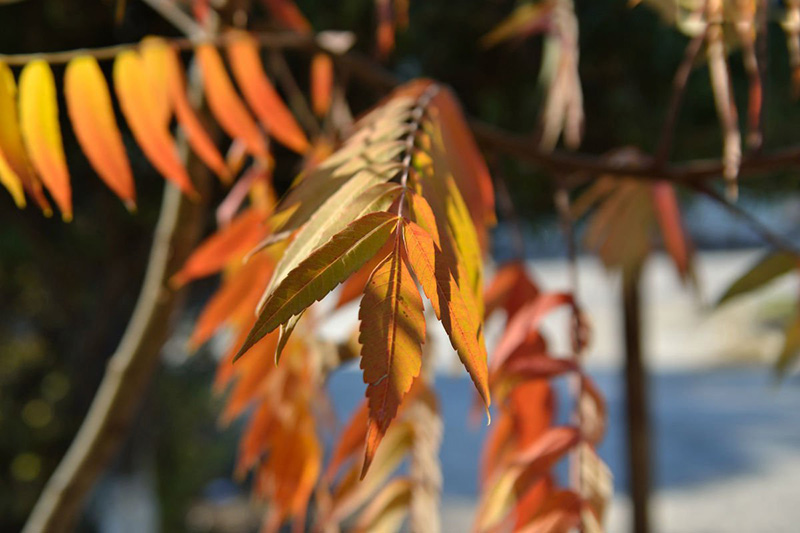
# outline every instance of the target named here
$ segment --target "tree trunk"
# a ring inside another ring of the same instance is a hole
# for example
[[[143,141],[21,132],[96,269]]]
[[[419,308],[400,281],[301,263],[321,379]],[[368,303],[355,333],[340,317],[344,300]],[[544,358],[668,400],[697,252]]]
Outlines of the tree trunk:
[[[625,347],[625,373],[629,482],[630,492],[633,509],[632,533],[646,533],[650,531],[649,509],[650,483],[649,417],[647,395],[647,380],[642,351],[641,312],[641,296],[640,291],[641,267],[623,269],[622,283]]]

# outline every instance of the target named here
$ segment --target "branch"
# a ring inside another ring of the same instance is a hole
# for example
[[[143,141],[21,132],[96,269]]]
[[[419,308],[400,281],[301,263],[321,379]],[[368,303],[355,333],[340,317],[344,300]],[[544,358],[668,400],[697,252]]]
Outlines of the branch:
[[[645,180],[664,180],[684,184],[718,178],[723,174],[723,166],[719,159],[700,159],[661,166],[651,162],[618,164],[610,161],[606,156],[541,150],[532,137],[509,132],[472,117],[469,122],[477,141],[486,149],[511,156],[557,175],[574,175],[564,185],[571,186],[582,183],[599,175],[610,174]],[[274,50],[287,49],[303,50],[309,53],[329,53],[342,70],[361,82],[382,91],[391,90],[403,81],[367,57],[354,52],[338,55],[320,45],[313,36],[282,31],[254,33],[253,37],[265,48]],[[800,146],[794,146],[767,153],[753,153],[742,158],[739,178],[750,177],[786,167],[800,166]],[[87,54],[99,59],[113,59],[119,52],[139,47],[137,43],[102,48],[75,50],[42,54],[0,55],[0,60],[11,66],[22,66],[35,59],[43,59],[52,64],[63,64],[75,57]],[[181,50],[192,50],[198,42],[191,39],[171,39],[172,45]],[[219,35],[202,41],[224,46],[231,36]]]
[[[697,183],[692,186],[693,189],[701,193],[741,219],[766,242],[778,250],[800,257],[800,250],[792,242],[776,233],[738,205],[729,201],[708,185],[704,183]]]
[[[165,183],[165,192],[144,281],[135,309],[118,348],[109,360],[107,370],[79,431],[66,454],[47,484],[22,533],[40,533],[70,530],[89,491],[115,454],[124,439],[144,396],[143,392],[148,383],[159,358],[161,348],[169,333],[171,318],[178,304],[180,294],[168,288],[168,279],[183,263],[199,237],[206,209],[204,205],[191,201],[172,185]],[[208,181],[208,172],[200,170],[200,165],[195,165],[193,176]]]
[[[685,95],[688,82],[695,60],[705,39],[705,32],[693,38],[687,46],[683,59],[676,72],[673,81],[673,91],[667,116],[662,131],[661,138],[654,157],[654,166],[662,166],[668,161],[671,150],[679,112]]]

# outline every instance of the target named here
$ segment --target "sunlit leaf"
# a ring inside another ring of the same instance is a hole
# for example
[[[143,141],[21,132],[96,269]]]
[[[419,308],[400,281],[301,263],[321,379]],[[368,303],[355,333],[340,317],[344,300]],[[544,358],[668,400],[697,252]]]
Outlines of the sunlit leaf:
[[[148,76],[143,62],[135,51],[127,50],[117,55],[113,70],[114,86],[122,111],[135,138],[145,155],[159,172],[184,192],[193,196],[197,195],[186,170],[180,158],[173,138],[163,120],[162,107],[155,102],[156,95],[143,89],[142,82]]]
[[[400,248],[400,235],[391,254],[378,265],[367,284],[359,311],[360,327],[359,341],[362,345],[361,367],[364,372],[364,382],[368,384],[366,395],[369,401],[370,417],[364,464],[361,477],[365,476],[389,424],[396,415],[398,407],[421,370],[422,345],[425,340],[425,324],[422,301],[415,282],[411,276]]]
[[[257,321],[237,355],[241,356],[256,342],[265,335],[290,319],[324,296],[370,259],[381,248],[397,225],[398,217],[384,212],[376,212],[365,216],[353,222],[312,253],[284,278],[265,301]]]
[[[59,122],[57,97],[54,78],[48,63],[42,60],[34,60],[25,66],[20,76],[19,95],[20,127],[24,144],[34,168],[61,211],[63,219],[67,221],[72,220],[72,197],[69,173],[67,167],[63,147]]]
[[[411,221],[404,223],[403,231],[407,253],[412,270],[431,303],[435,313],[443,325],[453,346],[472,379],[487,408],[491,402],[488,386],[487,356],[484,339],[482,316],[478,311],[474,302],[469,301],[469,292],[461,291],[451,273],[452,266],[445,264],[446,260],[445,256],[427,232]]]
[[[216,48],[210,44],[200,44],[195,51],[197,60],[201,69],[204,87],[209,107],[220,125],[231,138],[241,139],[251,154],[258,158],[265,160],[269,157],[266,143],[264,137],[252,117],[239,97],[228,75],[222,60]]]
[[[274,139],[291,149],[299,153],[305,153],[309,148],[309,143],[304,133],[265,74],[260,60],[258,44],[251,35],[243,33],[236,33],[234,38],[229,41],[227,49],[230,63],[236,80],[250,107]]]
[[[18,207],[24,207],[26,202],[23,190],[23,179],[19,174],[28,174],[27,168],[27,160],[22,143],[17,120],[16,97],[16,84],[10,68],[4,63],[0,61],[0,181],[9,192]]]
[[[81,56],[70,61],[66,68],[64,82],[64,90],[70,119],[77,138],[90,163],[104,181],[126,204],[129,209],[135,208],[135,190],[132,173],[115,117],[110,94],[106,81],[96,59],[90,56]]]
[[[167,87],[166,97],[172,108],[179,124],[185,133],[190,146],[200,159],[226,183],[231,181],[231,174],[214,142],[209,135],[196,112],[190,103],[186,93],[186,86],[182,65],[178,54],[167,42],[160,38],[148,37],[142,43],[141,48],[144,59],[149,57],[151,61],[145,61],[144,65],[152,77],[157,78],[164,74]],[[151,69],[164,69],[164,73],[151,73]]]
[[[334,68],[332,59],[329,55],[322,53],[318,53],[312,59],[310,73],[312,105],[315,113],[321,117],[327,115],[330,108],[332,99]]]

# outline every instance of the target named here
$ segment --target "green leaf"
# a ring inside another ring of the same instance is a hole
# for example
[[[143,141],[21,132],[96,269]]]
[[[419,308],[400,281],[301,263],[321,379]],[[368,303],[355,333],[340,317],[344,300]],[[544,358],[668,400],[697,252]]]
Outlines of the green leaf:
[[[253,328],[234,359],[237,359],[264,336],[303,311],[313,303],[323,297],[375,255],[387,240],[396,227],[398,220],[397,216],[384,212],[377,212],[365,216],[353,222],[312,253],[295,268],[287,274],[285,278],[268,297]]]
[[[797,268],[800,264],[797,257],[791,254],[785,253],[769,253],[763,257],[743,275],[736,280],[726,291],[718,301],[715,306],[719,306],[738,296],[760,288],[777,278]]]
[[[287,274],[319,246],[324,243],[354,220],[369,213],[387,209],[399,192],[399,185],[384,183],[393,177],[394,172],[382,172],[365,169],[348,181],[319,208],[306,225],[301,228],[282,256],[276,267],[271,281],[259,306],[259,310],[276,286],[284,280]]]

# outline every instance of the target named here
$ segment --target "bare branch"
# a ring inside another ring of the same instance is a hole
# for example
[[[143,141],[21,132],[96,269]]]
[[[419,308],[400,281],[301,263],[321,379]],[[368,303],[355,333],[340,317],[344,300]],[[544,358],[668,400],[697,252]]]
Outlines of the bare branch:
[[[673,82],[673,91],[667,115],[662,131],[661,138],[654,157],[654,166],[662,166],[668,161],[672,147],[679,112],[685,95],[688,79],[705,38],[705,33],[693,38],[686,47],[684,57],[676,72]]]

